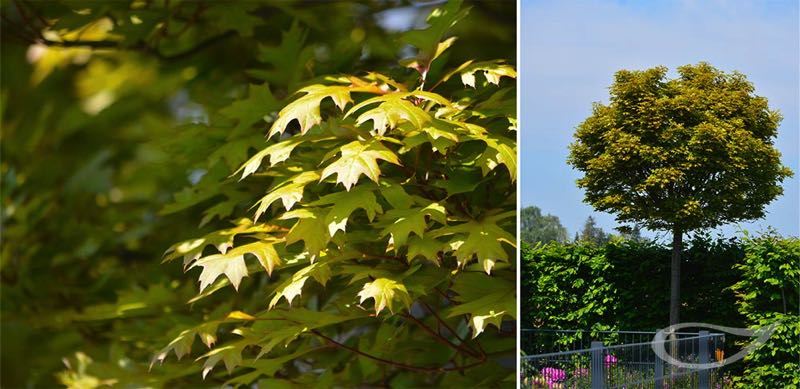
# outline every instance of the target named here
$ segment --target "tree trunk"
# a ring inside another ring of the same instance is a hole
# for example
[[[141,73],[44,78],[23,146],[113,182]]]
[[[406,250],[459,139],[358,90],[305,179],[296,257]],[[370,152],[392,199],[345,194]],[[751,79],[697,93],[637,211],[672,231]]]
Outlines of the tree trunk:
[[[679,321],[680,293],[681,259],[682,241],[683,233],[679,227],[674,227],[673,232],[672,252],[671,261],[671,269],[670,312],[669,317],[670,325],[676,325]]]

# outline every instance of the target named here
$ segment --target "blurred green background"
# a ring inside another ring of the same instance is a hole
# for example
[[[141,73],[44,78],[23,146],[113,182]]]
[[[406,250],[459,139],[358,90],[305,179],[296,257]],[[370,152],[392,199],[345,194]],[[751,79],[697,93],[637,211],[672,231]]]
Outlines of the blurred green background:
[[[267,82],[275,96],[282,99],[304,82],[320,75],[392,66],[410,50],[396,41],[400,32],[422,26],[435,2],[374,1],[358,2],[250,1],[246,2],[146,1],[16,1],[2,1],[2,35],[0,80],[2,227],[1,278],[2,387],[92,387],[107,384],[124,387],[220,385],[200,379],[200,365],[187,360],[147,369],[153,354],[173,338],[175,329],[211,314],[206,308],[187,303],[197,291],[192,277],[183,277],[178,266],[161,266],[161,255],[173,242],[199,235],[198,220],[204,231],[220,225],[218,219],[244,207],[243,186],[226,185],[221,198],[219,186],[263,142],[266,126],[258,112],[236,112],[239,117],[251,115],[251,123],[233,120],[224,114],[234,101],[248,96],[248,85]],[[515,51],[515,2],[473,2],[469,20],[455,28],[461,43],[447,52],[455,58],[506,58]]]

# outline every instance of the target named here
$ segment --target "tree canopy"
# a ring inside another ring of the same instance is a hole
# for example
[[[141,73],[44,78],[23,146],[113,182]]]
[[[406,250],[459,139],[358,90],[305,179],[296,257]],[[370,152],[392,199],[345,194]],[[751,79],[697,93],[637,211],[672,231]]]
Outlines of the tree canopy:
[[[652,230],[671,230],[675,228],[685,231],[715,227],[722,224],[758,218],[764,216],[764,206],[783,193],[781,183],[793,173],[780,163],[780,154],[773,145],[781,115],[768,107],[766,98],[754,94],[754,87],[741,72],[725,73],[706,63],[678,67],[678,78],[666,79],[667,68],[660,67],[639,71],[622,70],[616,73],[608,105],[596,103],[591,116],[577,127],[574,143],[570,147],[569,163],[585,175],[578,180],[578,186],[585,189],[585,200],[597,209],[615,214],[619,221],[638,223]]]
[[[2,87],[3,260],[2,265],[3,386],[52,386],[56,381],[71,386],[154,386],[285,385],[493,386],[514,380],[515,263],[516,115],[514,3],[480,2],[468,7],[455,0],[437,7],[376,2],[253,2],[239,3],[144,1],[79,3],[23,1],[3,4]],[[407,26],[398,28],[386,21],[390,12],[410,14]]]
[[[690,231],[715,227],[723,224],[763,217],[766,205],[783,193],[781,183],[793,173],[780,162],[780,154],[773,144],[781,117],[778,112],[769,108],[766,98],[755,95],[753,86],[741,72],[725,73],[706,63],[678,67],[678,78],[666,79],[667,67],[660,67],[639,71],[618,70],[611,88],[609,105],[595,103],[592,114],[575,131],[575,142],[570,145],[569,163],[584,175],[576,182],[585,192],[585,201],[598,210],[613,213],[620,222],[641,225],[649,229],[670,231],[673,236],[670,315],[670,325],[679,322],[680,257],[683,234]]]

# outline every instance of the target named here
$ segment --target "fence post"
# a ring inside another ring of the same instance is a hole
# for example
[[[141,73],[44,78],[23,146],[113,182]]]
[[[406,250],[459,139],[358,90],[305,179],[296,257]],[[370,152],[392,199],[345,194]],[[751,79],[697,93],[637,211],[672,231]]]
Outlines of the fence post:
[[[604,385],[605,371],[604,373],[603,347],[603,343],[599,341],[592,341],[591,346],[591,389],[603,389]]]
[[[704,364],[709,363],[709,353],[708,346],[709,342],[708,331],[699,331],[699,363]],[[709,374],[710,370],[706,368],[700,370],[699,375],[699,389],[709,389]]]
[[[664,365],[663,360],[657,355],[655,355],[654,360],[655,367],[654,370],[654,385],[655,389],[663,389]]]

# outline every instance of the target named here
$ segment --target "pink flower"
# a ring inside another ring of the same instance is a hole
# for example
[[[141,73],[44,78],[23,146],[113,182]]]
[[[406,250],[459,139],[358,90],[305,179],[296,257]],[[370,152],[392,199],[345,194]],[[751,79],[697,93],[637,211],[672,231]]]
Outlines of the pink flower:
[[[605,356],[605,365],[608,366],[615,364],[618,362],[618,358],[613,355],[609,354]]]
[[[556,383],[566,380],[566,373],[564,370],[550,367],[547,367],[541,370],[542,375],[546,380],[549,387],[556,386]]]

